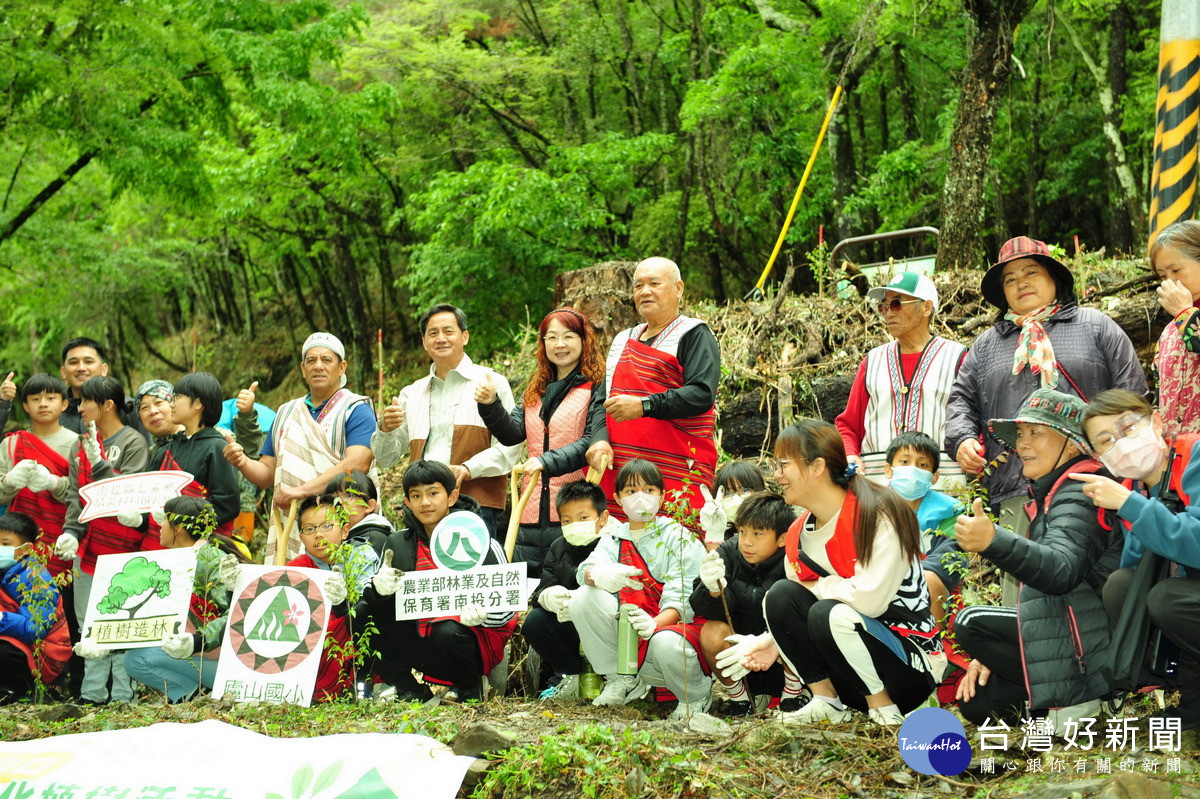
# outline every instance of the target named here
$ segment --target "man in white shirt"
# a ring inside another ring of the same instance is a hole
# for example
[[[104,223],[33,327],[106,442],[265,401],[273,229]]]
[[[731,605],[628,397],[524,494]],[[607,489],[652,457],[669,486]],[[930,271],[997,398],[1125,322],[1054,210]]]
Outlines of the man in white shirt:
[[[380,466],[390,468],[407,452],[410,463],[421,459],[436,460],[449,465],[461,492],[476,499],[482,505],[480,514],[495,537],[497,514],[505,507],[506,477],[517,463],[521,446],[502,446],[490,433],[479,415],[474,396],[475,386],[490,380],[506,411],[514,407],[513,393],[505,377],[485,367],[474,364],[464,351],[469,339],[466,316],[461,309],[449,304],[438,304],[426,311],[420,322],[423,347],[432,359],[429,375],[405,387],[384,411],[372,441],[372,449]]]

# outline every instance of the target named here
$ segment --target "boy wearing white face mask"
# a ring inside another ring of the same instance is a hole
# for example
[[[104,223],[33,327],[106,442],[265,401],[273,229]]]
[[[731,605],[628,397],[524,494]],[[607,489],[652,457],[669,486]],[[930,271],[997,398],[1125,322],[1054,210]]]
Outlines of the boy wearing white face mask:
[[[534,607],[527,613],[522,624],[522,632],[527,641],[551,667],[559,679],[539,695],[544,699],[567,700],[580,698],[579,675],[581,670],[580,639],[571,620],[571,602],[580,585],[576,577],[576,569],[595,548],[600,536],[619,524],[609,516],[604,491],[597,485],[584,480],[561,485],[556,496],[557,511],[563,534],[551,543],[542,562],[541,580],[532,598]]]
[[[924,557],[922,568],[930,593],[931,611],[935,622],[941,624],[946,616],[945,600],[961,583],[961,576],[968,562],[967,556],[959,548],[954,537],[955,520],[967,509],[958,500],[931,487],[938,478],[940,455],[937,443],[923,432],[905,432],[893,439],[886,453],[884,472],[890,486],[913,510],[917,517]]]
[[[689,597],[705,549],[691,533],[669,517],[657,515],[663,501],[664,481],[657,467],[649,461],[634,458],[623,465],[616,477],[616,498],[630,521],[613,527],[578,568],[575,575],[581,586],[571,599],[571,617],[577,629],[585,655],[598,673],[605,675],[607,682],[595,705],[621,705],[645,695],[651,684],[634,675],[617,674],[618,610],[623,603],[637,606],[628,616],[639,637],[639,664],[688,659],[697,666],[689,670],[688,696],[692,705],[707,704],[711,679],[699,663],[699,625],[693,625]],[[662,684],[649,671],[645,676]],[[688,711],[681,701],[680,710]]]

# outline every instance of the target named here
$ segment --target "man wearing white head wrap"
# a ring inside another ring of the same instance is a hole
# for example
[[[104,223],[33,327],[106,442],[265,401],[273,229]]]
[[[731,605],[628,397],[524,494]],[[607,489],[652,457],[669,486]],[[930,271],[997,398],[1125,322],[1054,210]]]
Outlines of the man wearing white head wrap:
[[[327,332],[317,332],[309,336],[302,348],[301,371],[309,391],[309,395],[288,401],[279,408],[271,430],[263,444],[259,461],[248,458],[240,445],[232,443],[226,447],[225,457],[259,488],[275,488],[275,504],[286,508],[292,501],[322,492],[332,478],[346,471],[370,472],[374,458],[369,444],[377,426],[370,398],[345,390],[346,376],[345,348],[338,338]],[[289,558],[299,554],[298,537],[289,547]]]

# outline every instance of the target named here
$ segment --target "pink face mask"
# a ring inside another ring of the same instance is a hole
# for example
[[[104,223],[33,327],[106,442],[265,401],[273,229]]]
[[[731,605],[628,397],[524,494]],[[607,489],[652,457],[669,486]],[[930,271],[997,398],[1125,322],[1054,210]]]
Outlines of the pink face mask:
[[[1146,428],[1133,435],[1118,440],[1109,451],[1100,456],[1100,461],[1116,477],[1126,479],[1145,480],[1160,466],[1166,451],[1166,443],[1154,431],[1153,426],[1147,424]]]
[[[652,520],[662,504],[662,496],[657,494],[651,494],[644,492],[639,492],[634,494],[626,496],[620,498],[620,505],[630,521],[642,523]]]

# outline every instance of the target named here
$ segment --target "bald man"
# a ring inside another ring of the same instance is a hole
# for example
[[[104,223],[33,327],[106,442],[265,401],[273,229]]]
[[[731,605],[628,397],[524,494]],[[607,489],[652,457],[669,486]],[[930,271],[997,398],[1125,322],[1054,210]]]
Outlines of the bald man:
[[[679,314],[679,307],[684,287],[678,266],[668,258],[654,257],[639,262],[634,273],[632,298],[644,323],[619,333],[614,340],[607,357],[604,399],[605,425],[588,451],[588,462],[597,469],[606,454],[611,465],[602,482],[613,514],[624,520],[624,513],[614,500],[616,470],[633,457],[653,461],[662,472],[669,500],[688,478],[690,483],[686,496],[696,510],[703,506],[699,485],[711,486],[717,459],[715,440],[715,398],[720,376],[720,350],[714,335],[705,322]]]

